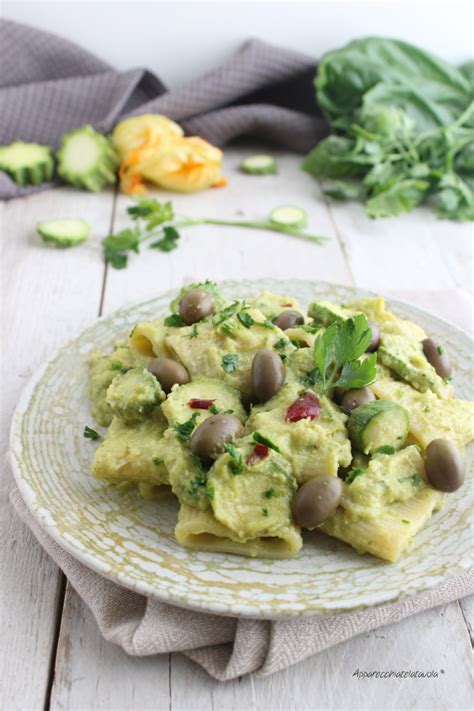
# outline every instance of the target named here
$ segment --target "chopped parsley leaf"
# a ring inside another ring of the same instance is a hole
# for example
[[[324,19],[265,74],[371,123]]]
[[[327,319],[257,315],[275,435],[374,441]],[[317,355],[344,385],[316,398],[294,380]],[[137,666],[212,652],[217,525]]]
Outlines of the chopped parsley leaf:
[[[427,413],[431,411],[431,407],[429,405],[425,405],[425,408],[424,406],[423,411]]]
[[[171,314],[171,315],[165,318],[164,321],[165,326],[172,327],[180,328],[186,325],[179,315],[177,314]]]
[[[290,343],[289,339],[283,337],[276,341],[274,345],[275,346],[273,346],[275,350],[283,350],[286,346],[290,344]]]
[[[244,470],[244,463],[242,454],[234,445],[230,443],[226,443],[224,446],[225,450],[231,458],[230,468],[231,472],[235,475],[240,475]]]
[[[235,328],[233,323],[229,321],[226,321],[222,323],[221,327],[221,331],[227,335],[231,335],[235,332]]]
[[[164,460],[158,457],[154,457],[156,458],[153,458],[153,463],[157,466],[161,465],[164,461]]]
[[[269,512],[267,507],[263,507],[262,510],[262,514],[266,517],[270,516],[269,515]]]
[[[196,421],[200,413],[195,412],[190,419],[183,423],[176,423],[173,428],[177,435],[180,440],[186,442],[190,440],[193,431],[196,426]]]
[[[90,439],[94,441],[99,439],[102,437],[95,430],[87,426],[86,425],[83,432],[83,436],[88,439]]]
[[[377,454],[392,455],[396,452],[393,446],[387,445],[383,445],[375,450],[374,454]]]
[[[344,482],[348,484],[351,484],[355,479],[357,477],[364,474],[365,473],[365,469],[357,467],[354,467],[349,470],[345,477]]]
[[[207,472],[201,471],[189,482],[187,487],[187,491],[191,496],[195,497],[200,487],[206,486],[207,482]]]
[[[211,484],[207,486],[206,491],[206,495],[208,499],[212,501],[214,498],[215,492],[214,488]]]
[[[255,322],[251,315],[242,311],[241,311],[237,313],[237,318],[242,325],[246,328],[249,329]]]
[[[422,484],[422,480],[418,473],[415,473],[411,475],[410,478],[414,486],[418,487]]]
[[[188,336],[190,339],[194,338],[198,336],[198,329],[196,324],[194,324],[190,333]]]
[[[239,354],[227,354],[223,356],[221,364],[222,364],[222,369],[227,373],[231,373],[235,371],[238,367],[239,361]]]
[[[276,493],[274,488],[271,488],[266,491],[263,494],[265,498],[269,499],[275,496]]]
[[[445,350],[442,346],[437,346],[437,350],[440,355],[444,355],[442,354],[446,351]]]
[[[270,439],[258,432],[254,432],[253,437],[254,442],[260,444],[269,448],[279,453],[281,451],[279,447],[270,440]]]

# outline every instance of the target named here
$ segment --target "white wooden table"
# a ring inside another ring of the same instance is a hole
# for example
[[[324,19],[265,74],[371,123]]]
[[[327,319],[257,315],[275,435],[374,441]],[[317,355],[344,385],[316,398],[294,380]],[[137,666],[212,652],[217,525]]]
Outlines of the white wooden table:
[[[101,257],[100,238],[127,225],[125,210],[129,200],[111,190],[96,195],[63,188],[2,205],[2,278],[3,374],[1,398],[1,448],[6,453],[10,418],[22,387],[47,354],[93,321],[128,302],[140,301],[190,280],[265,277],[318,279],[369,287],[382,293],[393,292],[455,320],[451,305],[454,291],[469,298],[472,279],[472,226],[440,222],[424,208],[395,220],[369,221],[360,205],[329,205],[321,195],[318,184],[298,169],[299,157],[280,154],[280,176],[252,177],[240,175],[236,169],[242,153],[228,150],[225,165],[230,187],[189,196],[171,196],[176,207],[191,215],[262,218],[274,207],[288,202],[304,207],[309,213],[311,230],[331,238],[324,248],[282,235],[216,227],[190,228],[183,234],[179,249],[169,254],[146,252],[132,260],[127,271],[106,269]],[[206,673],[177,653],[140,659],[130,658],[117,647],[103,641],[88,610],[10,507],[8,496],[13,484],[7,466],[1,479],[1,617],[0,640],[2,709],[145,710],[227,710],[302,711],[312,709],[468,709],[471,705],[471,641],[474,603],[468,599],[426,612],[354,639],[265,680],[249,677],[224,684],[213,681]],[[82,216],[93,226],[93,237],[83,246],[59,252],[41,245],[34,233],[39,219]],[[351,676],[356,668],[367,670],[437,670],[437,679],[361,679]]]

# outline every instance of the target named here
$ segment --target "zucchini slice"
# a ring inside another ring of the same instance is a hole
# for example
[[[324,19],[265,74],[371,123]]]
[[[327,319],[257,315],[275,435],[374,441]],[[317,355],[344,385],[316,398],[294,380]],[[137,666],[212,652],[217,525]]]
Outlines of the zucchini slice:
[[[54,163],[51,147],[39,144],[18,141],[9,145],[0,147],[0,169],[8,173],[11,177],[18,185],[23,186],[27,184],[32,184],[37,185],[41,183],[52,179],[54,171]]]
[[[60,149],[57,154],[58,166],[58,173],[65,181],[77,187],[94,192],[100,191],[105,185],[115,183],[119,160],[115,151],[108,139],[96,131],[88,124],[63,136]]]
[[[240,170],[245,173],[255,175],[278,174],[278,168],[276,159],[269,155],[263,154],[258,154],[256,155],[250,156],[242,161],[240,165]]]
[[[306,212],[302,209],[296,206],[290,205],[286,205],[273,209],[269,217],[270,222],[277,226],[287,227],[302,228],[306,227],[308,221]]]
[[[81,219],[54,219],[40,222],[37,226],[37,231],[44,242],[54,247],[63,248],[71,247],[81,243],[87,239],[90,233],[90,228],[87,222]]]
[[[354,410],[349,418],[347,426],[350,438],[355,448],[366,454],[372,454],[381,448],[392,448],[396,451],[402,447],[407,437],[409,426],[409,416],[407,410],[396,403],[386,400],[378,400],[360,406]]]

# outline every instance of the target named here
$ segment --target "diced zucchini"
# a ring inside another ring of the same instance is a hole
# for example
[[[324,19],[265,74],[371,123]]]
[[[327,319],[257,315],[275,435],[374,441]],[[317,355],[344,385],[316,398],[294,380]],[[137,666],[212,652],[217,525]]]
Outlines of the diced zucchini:
[[[240,170],[245,173],[255,175],[278,174],[278,168],[276,159],[269,155],[263,154],[257,154],[249,157],[243,160],[240,165]]]
[[[90,228],[87,222],[81,219],[54,219],[40,222],[37,226],[37,231],[44,242],[52,246],[60,248],[65,248],[77,245],[81,243],[87,239],[90,233]]]
[[[52,149],[48,146],[32,143],[18,141],[6,146],[0,146],[0,169],[8,173],[17,184],[21,186],[28,184],[32,184],[37,185],[41,183],[52,179],[54,171],[54,162],[52,154]]]
[[[302,228],[306,226],[308,221],[306,212],[302,209],[296,206],[286,205],[273,209],[269,217],[270,222],[277,226],[287,227]]]
[[[335,322],[339,323],[356,314],[352,309],[348,309],[328,301],[313,301],[308,308],[308,316],[314,319],[315,322],[324,326],[328,326]]]
[[[378,400],[360,406],[352,412],[347,425],[350,438],[354,447],[366,454],[371,454],[382,447],[392,447],[395,451],[402,447],[407,437],[409,426],[409,416],[405,408],[391,401],[383,400]]]
[[[165,396],[160,384],[153,374],[145,368],[133,368],[124,373],[116,375],[107,391],[107,403],[114,414],[128,424],[142,421],[148,417],[156,406],[164,400]]]
[[[96,192],[100,191],[105,185],[116,183],[116,173],[119,163],[118,156],[108,139],[97,132],[88,124],[63,136],[60,149],[57,154],[58,166],[58,173],[65,181],[77,187]]]

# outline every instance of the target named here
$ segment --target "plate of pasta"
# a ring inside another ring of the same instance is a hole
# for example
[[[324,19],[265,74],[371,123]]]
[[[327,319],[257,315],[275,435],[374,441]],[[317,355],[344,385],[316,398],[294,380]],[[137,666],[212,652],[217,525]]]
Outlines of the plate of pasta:
[[[28,384],[16,409],[11,428],[11,459],[16,481],[29,508],[51,536],[71,554],[102,575],[140,593],[189,608],[227,615],[273,618],[347,612],[389,602],[434,587],[472,564],[472,470],[469,444],[474,437],[474,410],[471,374],[472,341],[467,334],[424,310],[352,287],[306,281],[265,279],[256,281],[201,282],[122,309],[98,321],[51,356]]]

